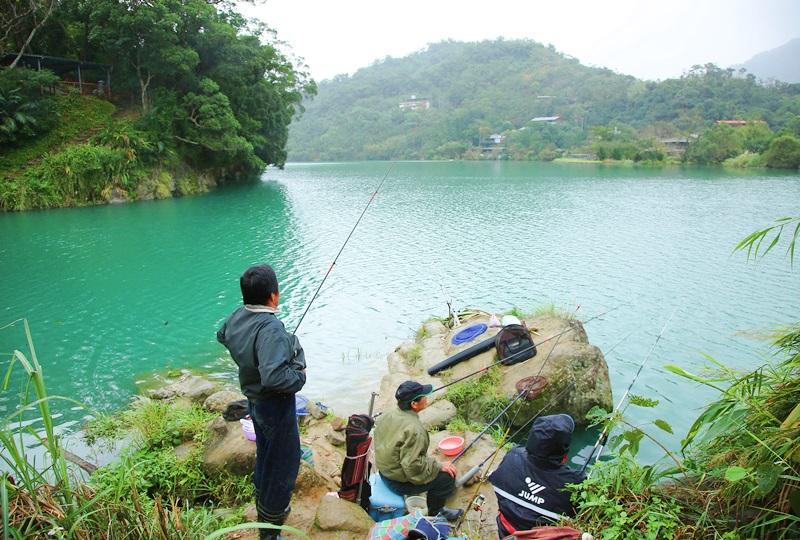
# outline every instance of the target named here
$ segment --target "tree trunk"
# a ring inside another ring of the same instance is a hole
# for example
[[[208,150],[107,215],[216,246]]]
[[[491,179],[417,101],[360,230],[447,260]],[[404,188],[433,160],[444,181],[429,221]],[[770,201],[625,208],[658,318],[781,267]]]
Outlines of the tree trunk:
[[[18,63],[27,48],[30,44],[39,28],[46,22],[54,9],[56,0],[49,0],[49,4],[46,12],[42,18],[37,24],[35,21],[36,17],[35,10],[33,11],[34,25],[25,42],[20,49],[14,61],[10,64],[9,69],[13,69]]]

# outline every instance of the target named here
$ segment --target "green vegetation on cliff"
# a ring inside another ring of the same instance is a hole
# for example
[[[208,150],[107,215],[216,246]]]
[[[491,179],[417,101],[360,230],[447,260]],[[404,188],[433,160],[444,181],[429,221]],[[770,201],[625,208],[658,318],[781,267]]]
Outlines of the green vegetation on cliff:
[[[263,24],[244,19],[231,4],[193,0],[134,3],[112,0],[88,2],[68,0],[55,4],[55,11],[35,35],[25,52],[72,58],[113,66],[112,98],[120,113],[111,120],[109,110],[102,111],[106,118],[82,114],[92,107],[93,98],[70,96],[54,75],[23,68],[21,64],[0,73],[0,208],[16,210],[97,203],[114,199],[154,198],[201,190],[209,184],[250,177],[261,172],[268,165],[284,165],[289,124],[297,111],[303,95],[315,92],[314,83],[272,44],[275,34]],[[19,50],[29,34],[23,29],[41,23],[34,16],[22,20],[0,43],[0,53]]]
[[[800,85],[777,84],[766,87],[754,78],[710,65],[696,66],[681,78],[657,82],[643,81],[605,69],[583,66],[575,59],[533,41],[498,40],[475,43],[445,41],[403,58],[387,58],[349,76],[342,76],[320,83],[317,97],[306,104],[306,114],[291,127],[290,159],[304,161],[381,159],[553,159],[568,151],[596,154],[600,159],[663,160],[669,151],[663,139],[694,140],[691,134],[701,134],[719,119],[764,120],[771,133],[800,136]]]

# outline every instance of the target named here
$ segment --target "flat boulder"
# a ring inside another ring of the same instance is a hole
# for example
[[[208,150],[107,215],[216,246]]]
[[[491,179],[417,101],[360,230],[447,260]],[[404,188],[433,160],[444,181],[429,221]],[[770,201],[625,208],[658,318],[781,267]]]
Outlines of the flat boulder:
[[[317,510],[315,522],[317,527],[324,531],[346,531],[363,536],[367,534],[375,522],[373,521],[362,507],[351,502],[332,496],[323,496]]]
[[[210,396],[219,390],[219,385],[204,378],[193,374],[182,374],[177,380],[163,387],[148,391],[148,397],[155,399],[160,399],[165,400],[177,398],[184,398],[193,403],[201,404]]]
[[[227,422],[219,417],[210,424],[212,435],[211,439],[206,445],[203,455],[203,468],[206,472],[214,474],[224,471],[238,475],[250,474],[254,470],[256,446],[255,442],[245,438],[239,421]]]

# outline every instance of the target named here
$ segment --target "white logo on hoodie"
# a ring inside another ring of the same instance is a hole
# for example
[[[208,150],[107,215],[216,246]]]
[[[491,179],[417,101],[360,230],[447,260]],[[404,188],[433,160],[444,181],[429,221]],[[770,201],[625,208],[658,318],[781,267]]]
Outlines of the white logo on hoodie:
[[[544,498],[537,496],[537,494],[545,489],[545,487],[534,482],[530,477],[525,477],[525,483],[527,484],[528,490],[522,489],[517,496],[529,501],[535,504],[541,504],[545,502]]]

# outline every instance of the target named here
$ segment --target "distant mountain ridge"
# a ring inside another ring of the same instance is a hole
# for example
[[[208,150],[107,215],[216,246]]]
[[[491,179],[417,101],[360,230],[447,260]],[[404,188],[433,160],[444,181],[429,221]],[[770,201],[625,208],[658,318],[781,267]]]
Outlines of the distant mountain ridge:
[[[789,83],[800,83],[800,38],[796,38],[779,47],[759,53],[735,68],[743,67],[750,73],[763,80],[773,79]]]
[[[734,72],[710,64],[696,67],[681,78],[658,82],[644,81],[603,68],[584,66],[576,59],[534,41],[497,39],[478,42],[444,41],[402,58],[387,58],[357,71],[352,76],[342,75],[319,83],[317,97],[304,103],[306,110],[300,120],[291,124],[288,150],[291,161],[334,161],[379,159],[432,159],[464,156],[490,146],[501,147],[504,134],[519,147],[535,149],[536,155],[547,148],[551,150],[575,148],[588,142],[594,126],[616,125],[640,131],[649,129],[653,136],[682,136],[701,131],[718,119],[762,118],[774,126],[784,125],[789,117],[800,113],[794,96],[800,94],[800,86],[762,86],[752,77],[735,77]],[[517,152],[514,159],[525,159],[524,152]]]

